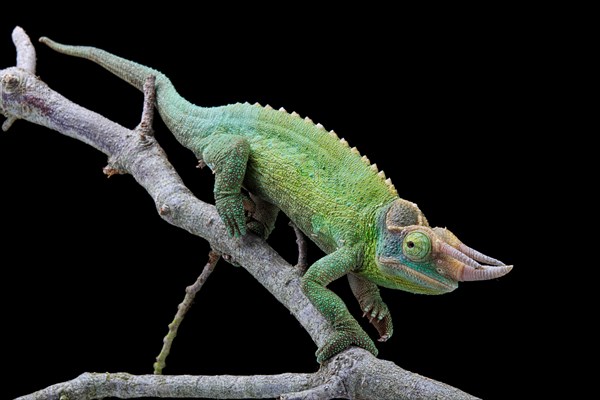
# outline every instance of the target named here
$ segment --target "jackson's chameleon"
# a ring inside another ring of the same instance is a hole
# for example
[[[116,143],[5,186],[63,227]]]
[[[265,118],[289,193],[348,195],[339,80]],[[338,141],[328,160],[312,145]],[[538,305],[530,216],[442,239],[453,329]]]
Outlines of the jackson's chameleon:
[[[381,342],[387,340],[393,333],[391,316],[379,293],[378,286],[426,294],[442,294],[456,289],[459,281],[486,280],[506,275],[513,267],[466,247],[446,228],[431,228],[417,205],[400,198],[390,180],[345,140],[298,114],[247,103],[208,108],[197,106],[182,98],[166,76],[155,70],[92,47],[62,45],[42,37],[42,42],[59,52],[92,60],[142,91],[147,76],[156,76],[157,107],[163,120],[181,144],[193,151],[202,165],[207,165],[215,174],[214,196],[217,210],[230,235],[239,236],[250,230],[266,238],[273,228],[278,211],[282,212],[327,254],[311,265],[302,278],[302,289],[313,304],[336,329],[334,337],[317,351],[317,361],[321,363],[350,346],[357,345],[376,355],[377,350],[373,342],[351,315],[342,300],[326,287],[330,282],[347,275],[352,290],[362,309],[379,333]],[[247,191],[257,207],[252,219],[247,220],[244,209],[242,188]]]

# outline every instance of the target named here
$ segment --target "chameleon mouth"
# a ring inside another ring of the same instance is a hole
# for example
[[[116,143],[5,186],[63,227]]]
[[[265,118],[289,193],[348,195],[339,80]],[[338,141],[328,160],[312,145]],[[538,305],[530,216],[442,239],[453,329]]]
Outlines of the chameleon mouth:
[[[437,293],[446,293],[455,290],[458,286],[457,282],[449,280],[442,281],[431,277],[425,274],[400,263],[395,259],[387,257],[379,257],[378,260],[380,263],[390,275],[397,276],[409,280],[417,286],[429,289],[434,291]]]

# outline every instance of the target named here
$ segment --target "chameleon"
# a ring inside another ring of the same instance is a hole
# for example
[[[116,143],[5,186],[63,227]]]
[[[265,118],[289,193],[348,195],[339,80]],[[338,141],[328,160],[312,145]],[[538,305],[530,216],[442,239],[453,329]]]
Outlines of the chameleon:
[[[63,45],[44,37],[39,40],[58,52],[93,61],[140,90],[148,76],[155,76],[156,108],[168,128],[180,143],[194,153],[201,166],[208,166],[215,175],[214,196],[216,209],[230,236],[239,237],[251,232],[266,239],[272,231],[279,211],[283,213],[326,254],[306,269],[301,279],[302,292],[334,328],[334,334],[316,352],[317,363],[322,363],[351,346],[364,348],[376,356],[378,351],[373,341],[351,314],[342,299],[326,287],[332,282],[345,276],[364,314],[377,331],[381,342],[388,340],[394,332],[389,309],[380,296],[379,286],[421,294],[443,294],[456,290],[459,281],[490,280],[507,274],[513,267],[466,246],[449,229],[430,226],[417,204],[400,198],[390,179],[345,139],[296,113],[257,104],[239,103],[215,107],[196,106],[179,95],[171,81],[161,72],[93,47]],[[254,207],[244,206],[249,200]]]

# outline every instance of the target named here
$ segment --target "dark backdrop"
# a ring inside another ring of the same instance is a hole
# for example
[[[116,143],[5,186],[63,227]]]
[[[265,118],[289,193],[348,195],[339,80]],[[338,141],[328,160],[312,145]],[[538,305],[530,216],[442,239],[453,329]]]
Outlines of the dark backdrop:
[[[74,101],[130,128],[138,124],[143,95],[91,62],[60,55],[36,43],[43,34],[64,43],[96,46],[158,69],[170,77],[182,95],[198,105],[211,106],[243,101],[282,106],[335,130],[392,177],[401,197],[417,202],[433,225],[450,227],[466,244],[516,266],[511,274],[499,280],[465,284],[449,295],[429,297],[382,289],[395,321],[395,334],[388,343],[378,345],[382,357],[412,371],[437,379],[487,399],[512,397],[529,370],[537,368],[530,331],[540,299],[526,294],[527,279],[518,232],[526,202],[519,186],[528,173],[521,163],[525,146],[521,140],[535,122],[531,114],[532,80],[530,37],[517,35],[500,22],[482,21],[468,25],[423,20],[406,28],[403,21],[369,19],[369,25],[337,16],[304,15],[300,23],[286,18],[238,21],[210,14],[165,24],[158,9],[146,30],[140,16],[123,23],[107,17],[72,20],[41,15],[32,19],[21,13],[5,18],[0,26],[0,68],[15,64],[10,32],[17,23],[33,37],[38,51],[38,75],[54,89]],[[3,365],[8,367],[2,389],[12,398],[74,377],[85,371],[125,371],[137,374],[150,373],[164,334],[187,285],[194,281],[206,260],[207,243],[160,220],[150,197],[128,176],[104,177],[105,156],[80,142],[20,120],[0,138],[3,291],[2,296]],[[262,374],[315,371],[314,344],[293,317],[245,271],[221,261],[181,327],[165,372],[171,374]],[[160,120],[156,120],[156,136],[189,187],[202,199],[212,202],[212,175],[195,168],[195,157],[175,141]],[[296,246],[284,216],[270,242],[291,262],[296,258]],[[332,284],[357,317],[360,313],[345,280]],[[311,261],[322,255],[315,247],[309,247]]]

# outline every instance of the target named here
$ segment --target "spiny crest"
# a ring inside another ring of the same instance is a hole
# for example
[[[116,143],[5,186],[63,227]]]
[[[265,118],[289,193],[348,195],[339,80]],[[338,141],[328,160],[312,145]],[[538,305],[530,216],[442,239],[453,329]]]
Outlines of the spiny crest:
[[[390,178],[387,178],[384,171],[379,171],[376,163],[372,164],[366,155],[361,156],[359,150],[355,147],[350,148],[350,144],[343,138],[340,139],[334,130],[330,130],[328,134],[339,141],[343,146],[349,148],[352,153],[360,157],[360,160],[368,166],[371,171],[377,175],[386,185],[392,194],[397,195],[397,192]],[[320,123],[315,124],[307,115],[303,120],[311,124],[319,130],[326,132],[325,127]],[[293,117],[301,118],[299,114],[295,111],[289,114]],[[288,113],[283,106],[277,110],[283,113]],[[270,105],[266,105],[264,108],[268,110],[274,110]],[[255,106],[262,107],[258,102],[253,105]]]
[[[378,178],[379,178],[385,183],[389,190],[393,195],[397,195],[397,192],[390,178],[386,178],[385,172],[383,170],[379,171],[376,163],[371,164],[367,156],[363,156],[359,159],[369,167],[372,172],[376,174]],[[351,147],[350,151],[360,157],[360,153],[356,147]],[[341,144],[349,148],[348,142],[343,138],[339,140]],[[337,138],[336,133],[332,131],[329,133]]]
[[[389,178],[386,179],[385,171],[379,171],[377,165],[378,164],[372,164],[366,155],[361,157],[359,150],[355,147],[350,148],[350,146],[348,142],[343,138],[340,139],[334,130],[332,130],[327,133],[334,138],[339,140],[342,145],[349,148],[352,153],[360,157],[361,161],[365,163],[386,185],[389,189],[392,194],[397,195],[397,191]],[[304,120],[314,125],[317,129],[321,130],[326,131],[323,125],[319,123],[315,124],[313,122],[310,118],[306,117]],[[298,116],[295,112],[291,114]]]
[[[377,174],[385,183],[392,194],[397,195],[397,192],[390,178],[386,178],[384,171],[382,170]]]
[[[385,180],[385,182],[388,187],[393,194],[396,195],[398,194],[396,189],[391,180],[391,178],[389,178]]]

